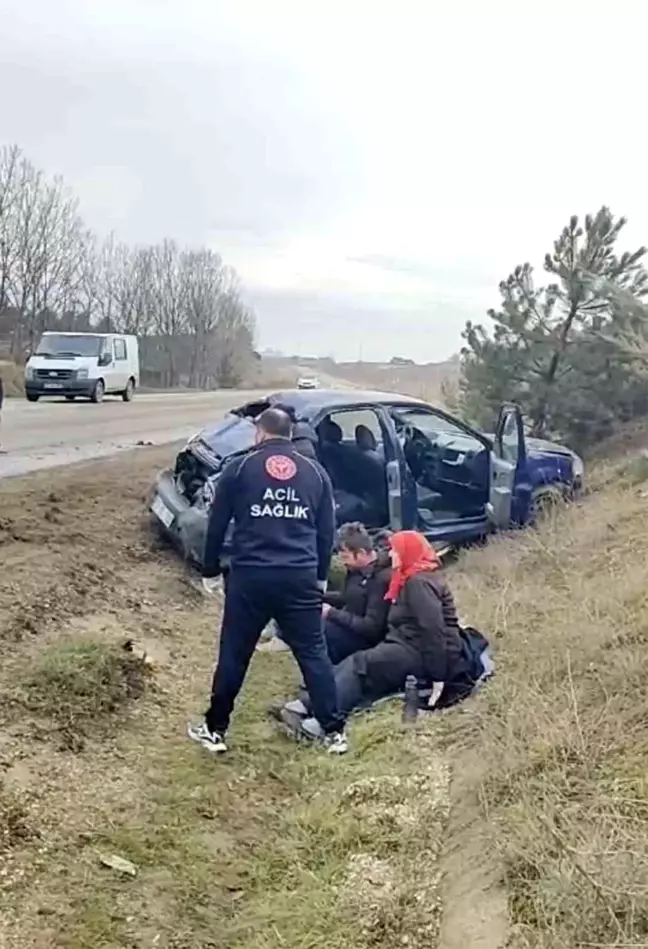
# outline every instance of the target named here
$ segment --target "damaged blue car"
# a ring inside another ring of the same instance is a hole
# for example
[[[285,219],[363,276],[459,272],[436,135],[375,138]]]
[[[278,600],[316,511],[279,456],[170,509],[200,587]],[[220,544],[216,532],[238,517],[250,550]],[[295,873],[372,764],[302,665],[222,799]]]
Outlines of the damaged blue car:
[[[317,389],[280,392],[242,405],[191,439],[176,458],[175,465],[158,473],[150,506],[158,524],[188,560],[201,564],[209,508],[220,471],[230,458],[253,447],[255,435],[254,419],[268,406],[286,407],[295,420],[295,438],[305,442],[329,473],[334,488],[338,523],[360,520],[371,529],[419,529],[434,545],[461,544],[480,540],[490,532],[531,524],[541,508],[577,495],[583,487],[584,467],[581,458],[564,446],[526,436],[521,411],[513,404],[502,405],[496,432],[490,436],[476,430],[446,412],[411,397],[370,391]]]

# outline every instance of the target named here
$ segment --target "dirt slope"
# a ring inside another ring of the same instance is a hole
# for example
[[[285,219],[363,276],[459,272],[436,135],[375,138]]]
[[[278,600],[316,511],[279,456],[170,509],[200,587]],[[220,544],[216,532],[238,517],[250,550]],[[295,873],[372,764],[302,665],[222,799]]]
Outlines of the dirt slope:
[[[204,599],[175,556],[152,541],[144,506],[152,471],[168,459],[171,449],[145,449],[115,459],[5,481],[0,496],[0,805],[0,948],[9,949],[276,949],[286,946],[319,949],[391,949],[406,934],[411,949],[435,949],[440,919],[438,856],[447,819],[449,772],[433,733],[402,736],[394,709],[352,726],[356,753],[341,761],[295,746],[276,733],[263,714],[267,703],[295,685],[295,672],[289,657],[258,655],[233,727],[231,757],[223,762],[210,760],[185,739],[185,723],[203,710],[211,668],[219,603]],[[121,647],[132,636],[145,645],[155,669]],[[114,856],[132,862],[135,877],[115,866]]]

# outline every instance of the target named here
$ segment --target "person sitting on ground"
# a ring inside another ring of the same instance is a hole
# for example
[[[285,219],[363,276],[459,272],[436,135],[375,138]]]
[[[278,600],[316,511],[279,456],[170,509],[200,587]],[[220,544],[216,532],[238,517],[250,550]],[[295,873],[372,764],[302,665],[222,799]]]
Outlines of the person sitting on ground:
[[[325,636],[330,657],[334,667],[352,653],[376,646],[386,636],[389,605],[385,598],[391,578],[391,563],[389,551],[377,549],[371,536],[362,523],[354,522],[342,525],[338,531],[339,557],[347,571],[343,591],[326,593],[322,610]]]
[[[430,694],[429,707],[447,707],[467,696],[490,670],[481,659],[488,644],[482,635],[471,629],[461,629],[451,591],[439,572],[441,564],[435,551],[422,535],[411,530],[394,533],[390,539],[393,573],[386,597],[389,607],[387,636],[377,646],[354,653],[334,668],[340,712],[345,716],[358,709],[368,707],[379,699],[402,692],[407,676],[415,676],[421,688],[428,687]],[[304,737],[320,738],[318,724],[313,717],[303,717],[298,729]],[[294,727],[295,703],[287,703],[279,716],[284,724]],[[305,694],[301,700],[305,707],[302,716],[308,716],[308,698]]]
[[[391,577],[391,560],[386,544],[390,532],[385,531],[376,535],[375,541],[361,522],[353,522],[340,526],[338,533],[339,557],[346,569],[345,583],[341,591],[325,592],[322,610],[323,626],[327,647],[331,661],[334,666],[353,653],[360,650],[370,648],[382,640],[387,632],[387,617],[389,606],[385,596]],[[283,651],[281,631],[277,628],[273,631],[275,642],[270,641],[257,647],[261,651]]]

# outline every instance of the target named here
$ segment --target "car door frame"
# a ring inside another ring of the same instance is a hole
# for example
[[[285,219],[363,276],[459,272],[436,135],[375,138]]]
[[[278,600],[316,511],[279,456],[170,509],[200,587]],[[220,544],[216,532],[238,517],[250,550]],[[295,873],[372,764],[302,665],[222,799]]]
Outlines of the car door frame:
[[[483,515],[458,519],[441,520],[432,526],[428,526],[422,531],[428,540],[434,542],[462,543],[477,539],[488,532],[489,519],[487,509]],[[486,436],[466,423],[447,412],[429,404],[415,400],[405,401],[394,401],[386,404],[391,411],[421,411],[440,418],[455,426],[484,446],[489,467],[488,475],[489,487],[492,477],[492,444]],[[397,438],[397,444],[401,465],[401,481],[404,486],[404,519],[409,529],[420,530],[415,481],[407,463],[403,449]]]
[[[506,402],[501,405],[491,452],[492,459],[490,495],[488,510],[489,521],[495,530],[505,530],[517,521],[521,521],[521,512],[516,510],[517,489],[520,485],[520,477],[526,470],[526,445],[522,412],[516,403]],[[503,436],[506,424],[512,414],[516,420],[517,446],[515,459],[506,458]]]
[[[402,452],[399,445],[394,423],[385,405],[374,402],[335,403],[320,407],[310,418],[298,419],[308,422],[315,430],[325,417],[346,412],[373,411],[378,418],[382,433],[388,503],[389,526],[392,531],[401,530],[408,526],[405,522],[403,505]]]

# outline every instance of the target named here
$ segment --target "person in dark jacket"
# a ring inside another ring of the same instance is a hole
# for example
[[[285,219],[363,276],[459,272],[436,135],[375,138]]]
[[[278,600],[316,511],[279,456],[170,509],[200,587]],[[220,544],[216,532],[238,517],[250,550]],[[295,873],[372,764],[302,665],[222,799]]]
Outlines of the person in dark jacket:
[[[338,532],[339,557],[346,569],[346,576],[343,590],[326,592],[322,609],[323,627],[329,655],[334,666],[350,655],[359,650],[370,648],[382,640],[387,632],[387,616],[389,609],[385,596],[391,577],[391,561],[389,552],[381,542],[381,535],[374,540],[362,523],[352,522],[341,526]],[[282,633],[278,628],[275,632],[276,644],[263,644],[258,647],[261,651],[280,651],[279,643],[283,643]]]
[[[389,605],[385,597],[391,578],[391,562],[389,552],[385,550],[376,550],[372,537],[360,522],[352,522],[341,526],[338,532],[339,556],[347,571],[343,591],[326,593],[322,610],[324,621],[324,631],[329,655],[334,666],[355,652],[373,647],[383,640],[387,631],[387,617]]]
[[[291,443],[292,421],[281,409],[271,408],[262,413],[257,420],[257,447],[227,464],[217,483],[209,516],[203,563],[203,584],[209,590],[221,572],[221,555],[228,525],[234,520],[218,661],[213,680],[211,702],[203,723],[188,728],[189,737],[214,754],[226,751],[225,737],[236,698],[243,683],[254,649],[265,626],[274,618],[299,665],[311,699],[313,713],[322,728],[329,752],[342,754],[347,748],[343,717],[339,713],[333,672],[321,626],[321,606],[335,538],[335,516],[331,481],[318,463],[299,454]]]
[[[402,691],[407,677],[414,676],[421,687],[430,687],[430,707],[448,706],[469,694],[485,672],[478,654],[473,650],[470,639],[460,627],[452,593],[439,572],[441,564],[435,551],[423,536],[413,531],[401,531],[390,537],[393,571],[386,597],[389,607],[387,634],[382,642],[370,649],[356,652],[337,666],[335,672],[340,711],[347,717],[353,710],[369,706],[379,699]],[[317,737],[318,725],[312,718],[305,718],[300,727],[306,736]],[[290,724],[294,713],[290,707],[288,714],[284,724]],[[488,645],[480,636],[483,646]]]

